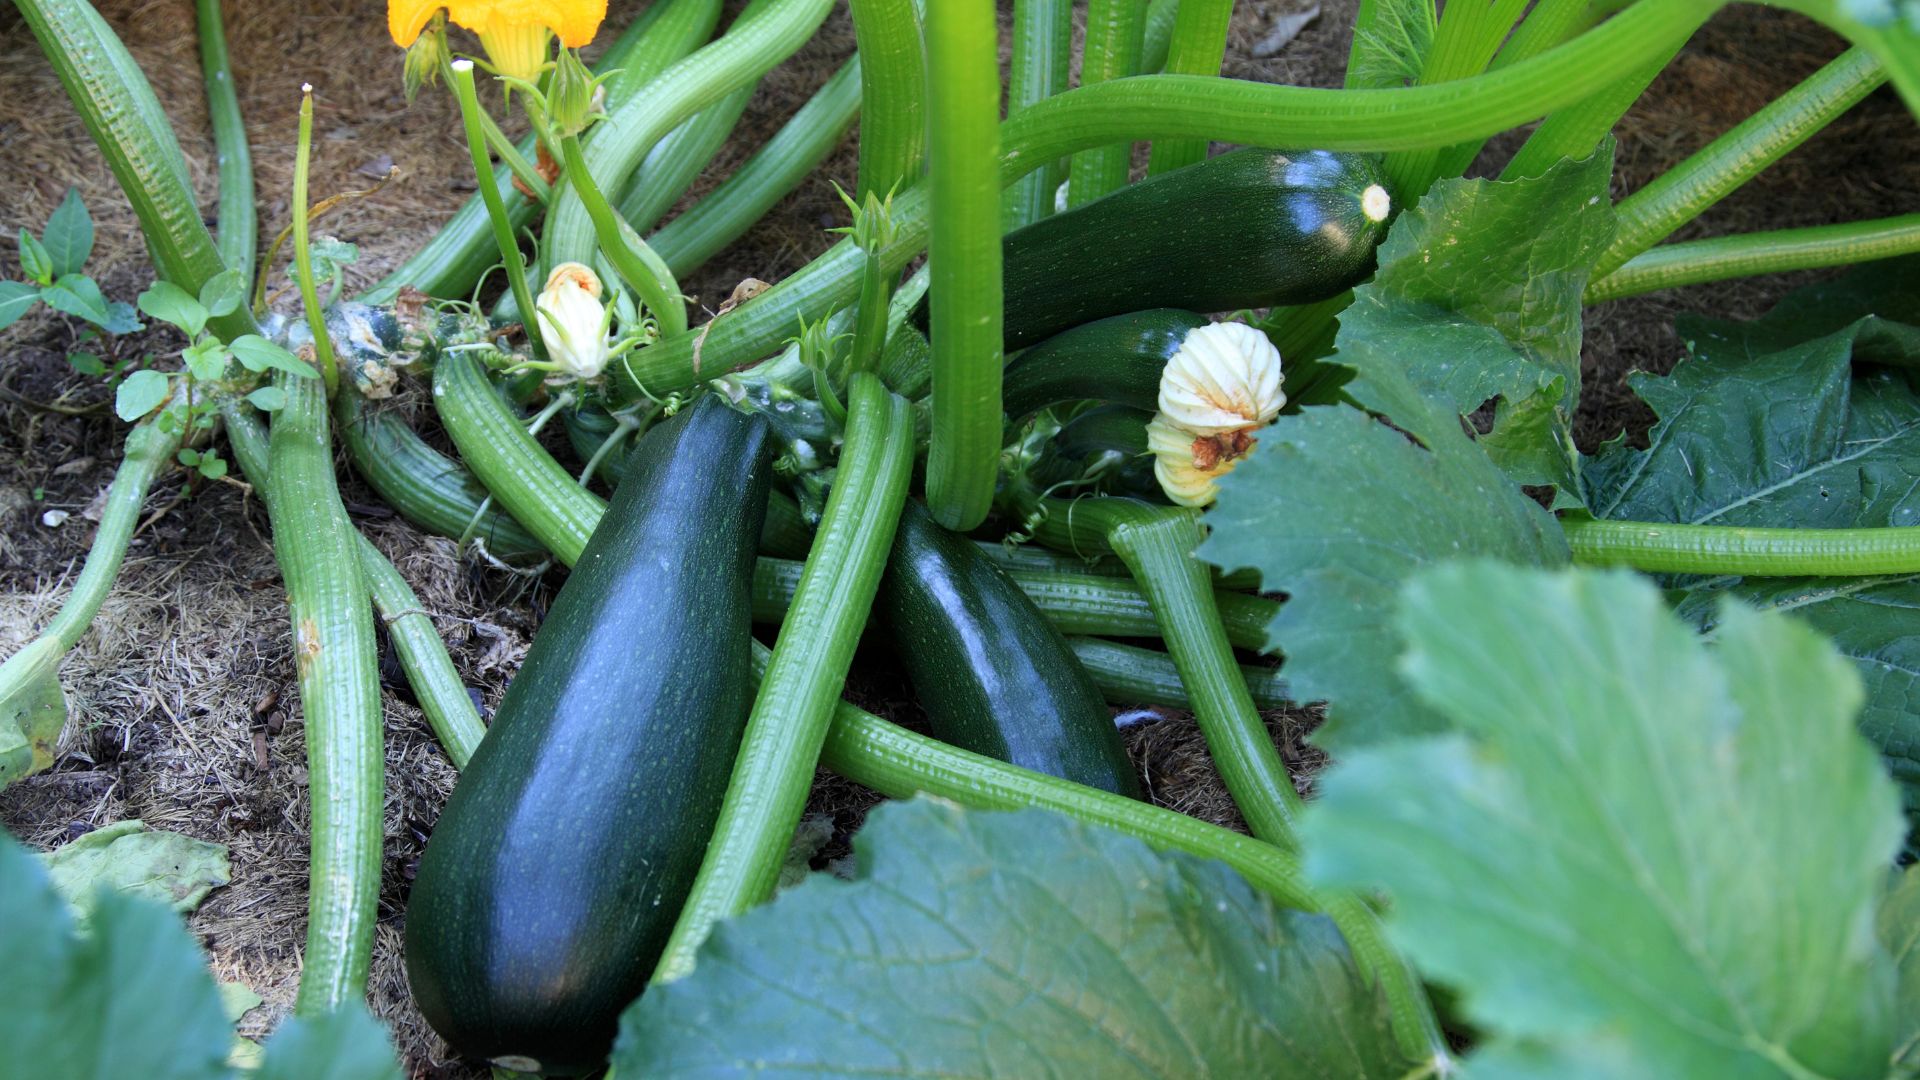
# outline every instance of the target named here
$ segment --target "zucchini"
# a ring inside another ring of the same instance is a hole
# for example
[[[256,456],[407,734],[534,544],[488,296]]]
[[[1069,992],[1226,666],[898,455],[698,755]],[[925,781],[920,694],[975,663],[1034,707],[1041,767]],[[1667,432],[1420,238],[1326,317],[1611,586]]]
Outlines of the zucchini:
[[[771,469],[767,425],[708,396],[643,437],[628,469],[445,809],[419,864],[408,912],[405,955],[413,994],[428,1022],[460,1053],[522,1071],[579,1073],[603,1063],[621,1011],[641,992],[698,869],[751,704],[749,585]]]
[[[938,525],[920,505],[908,502],[897,530],[877,609],[887,623],[935,737],[960,748],[1107,791],[1138,798],[1138,779],[1099,689],[1061,635],[1022,590],[967,539]]]
[[[1151,412],[1156,409],[1161,373],[1192,330],[1209,324],[1207,317],[1178,308],[1156,308],[1103,318],[1060,332],[1019,353],[1005,368],[1002,393],[1003,408],[1014,423],[1042,408],[1065,401],[1096,400],[1128,405]]]
[[[1168,500],[1154,472],[1154,458],[1148,447],[1147,426],[1152,414],[1129,405],[1101,405],[1078,414],[1056,432],[1041,459],[1034,464],[1028,479],[1043,491],[1060,484],[1086,490],[1081,486],[1093,481],[1099,491],[1163,504]]]
[[[1030,345],[1070,327],[1149,306],[1182,308],[1198,312],[1312,303],[1350,289],[1372,271],[1375,248],[1385,235],[1388,206],[1383,176],[1373,156],[1323,151],[1285,152],[1248,148],[1142,181],[1080,207],[1040,220],[1004,237],[1005,346],[1009,349]]]

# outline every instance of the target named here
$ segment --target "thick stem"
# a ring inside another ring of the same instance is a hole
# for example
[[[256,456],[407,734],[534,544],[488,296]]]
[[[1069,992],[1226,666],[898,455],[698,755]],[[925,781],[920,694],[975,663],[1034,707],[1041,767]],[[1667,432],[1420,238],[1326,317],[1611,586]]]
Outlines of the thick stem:
[[[1580,103],[1552,114],[1529,137],[1503,170],[1500,179],[1509,180],[1540,176],[1562,160],[1588,158],[1678,51],[1677,45],[1673,51],[1649,61],[1640,69]]]
[[[250,147],[236,92],[227,46],[220,0],[196,0],[196,15],[208,112],[214,136],[218,169],[217,248],[227,268],[238,270],[244,280],[252,278],[258,235]]]
[[[655,982],[675,979],[692,970],[696,951],[718,920],[739,914],[770,896],[800,817],[852,657],[875,596],[913,469],[912,409],[905,400],[887,391],[872,374],[857,374],[850,385],[850,417],[842,457],[815,541],[750,715],[723,804],[703,862],[654,975]]]
[[[662,261],[613,209],[599,189],[586,164],[579,137],[570,135],[562,140],[569,189],[577,196],[592,221],[598,237],[599,248],[628,287],[638,294],[646,308],[659,320],[663,335],[677,335],[687,331],[686,305],[680,294],[678,283]]]
[[[851,372],[873,372],[878,370],[888,333],[893,281],[893,277],[886,272],[884,261],[878,252],[868,252],[856,311],[847,369]]]
[[[1166,60],[1162,69],[1167,73],[1203,76],[1218,76],[1224,58],[1225,46],[1234,0],[1181,0],[1175,14]],[[1155,175],[1202,161],[1207,155],[1207,140],[1172,138],[1155,142],[1151,150],[1147,174]]]
[[[860,110],[861,65],[857,56],[845,63],[795,115],[724,183],[650,237],[649,242],[677,276],[690,275],[758,222],[772,207],[816,171],[838,145]]]
[[[1181,678],[1177,665],[1167,653],[1092,637],[1078,636],[1068,639],[1073,651],[1100,687],[1104,696],[1115,705],[1161,705],[1186,709],[1193,709],[1193,700]],[[1286,682],[1276,667],[1241,665],[1239,671],[1255,703],[1262,709],[1279,709],[1295,704],[1289,696]]]
[[[1824,529],[1760,528],[1564,518],[1561,524],[1576,562],[1597,565],[1619,565],[1650,572],[1749,576],[1866,576],[1920,573],[1920,530],[1900,527]]]
[[[1524,0],[1496,0],[1490,3],[1448,4],[1440,15],[1428,53],[1424,57],[1418,82],[1422,85],[1441,84],[1476,76],[1485,70],[1507,34],[1526,7]],[[1455,149],[1451,147],[1433,146],[1389,154],[1384,166],[1396,206],[1410,206],[1443,174],[1442,163]]]
[[[163,430],[156,422],[148,421],[136,425],[126,437],[121,465],[116,469],[86,561],[64,604],[40,636],[56,639],[62,652],[71,649],[85,633],[116,579],[140,515],[140,509],[154,480],[169,465],[180,438]]]
[[[467,146],[499,254],[518,309],[526,326],[528,339],[537,356],[545,357],[543,338],[538,329],[536,311],[516,231],[502,195],[487,151],[471,61],[461,60],[451,64],[450,79],[461,111]]]
[[[311,843],[307,941],[294,1009],[301,1015],[321,1015],[365,994],[376,914],[380,869],[383,773],[381,702],[373,623],[353,531],[335,485],[325,397],[318,380],[281,374],[276,381],[287,397],[271,429],[267,490],[276,556],[286,588],[306,741],[311,815]]]
[[[758,87],[754,84],[739,90],[681,124],[654,146],[630,180],[617,208],[620,215],[634,231],[644,234],[655,227],[705,170],[719,150],[725,145]]]
[[[1080,82],[1084,85],[1140,74],[1145,17],[1145,0],[1089,0]],[[1067,203],[1072,208],[1090,202],[1127,185],[1132,154],[1132,143],[1120,143],[1084,150],[1072,156]],[[1212,0],[1193,0],[1194,8],[1217,6]],[[1172,153],[1164,143],[1155,152]]]
[[[909,186],[919,175],[926,134],[926,72],[922,54],[920,22],[913,0],[849,0],[861,66],[863,113],[860,123],[856,200],[864,201],[869,194],[883,198],[898,188]]]
[[[1848,265],[1890,258],[1920,251],[1920,213],[1875,220],[1746,234],[1659,246],[1634,257],[1613,273],[1589,284],[1583,299],[1590,304],[1671,288],[1763,274]]]
[[[1027,107],[1068,88],[1072,55],[1072,0],[1014,0],[1007,116],[1016,115]],[[1010,231],[1053,214],[1058,186],[1065,178],[1065,167],[1058,161],[1035,170],[1008,187],[1002,195],[1003,228]]]
[[[927,507],[936,521],[950,529],[966,532],[980,524],[990,508],[995,485],[1001,432],[1002,312],[1002,252],[996,160],[999,154],[997,32],[993,5],[985,0],[942,0],[929,8],[926,33],[928,86],[930,227],[928,237],[931,301],[929,324],[932,359],[931,431],[926,472]]]
[[[1865,49],[1853,48],[1615,206],[1616,231],[1611,242],[1592,270],[1592,280],[1600,280],[1686,224],[1833,121],[1886,81],[1886,70]]]

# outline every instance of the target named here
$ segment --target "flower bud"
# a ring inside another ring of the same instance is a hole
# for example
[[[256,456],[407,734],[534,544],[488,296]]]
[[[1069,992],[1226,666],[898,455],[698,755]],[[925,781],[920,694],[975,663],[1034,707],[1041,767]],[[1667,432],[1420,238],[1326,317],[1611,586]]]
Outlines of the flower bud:
[[[550,360],[578,379],[592,379],[600,374],[611,356],[606,336],[611,317],[601,299],[603,284],[592,269],[580,263],[566,262],[555,267],[535,303],[538,314],[539,330]]]
[[[555,134],[561,138],[582,133],[591,123],[595,114],[596,84],[593,76],[572,50],[562,48],[546,93],[548,116]]]
[[[406,100],[411,103],[421,88],[437,82],[443,65],[451,59],[446,37],[444,13],[435,13],[424,31],[406,51],[403,72],[403,82]]]
[[[1169,423],[1196,435],[1214,435],[1271,423],[1285,402],[1280,354],[1263,333],[1242,323],[1228,322],[1202,326],[1189,333],[1162,373],[1158,401],[1160,412]]]

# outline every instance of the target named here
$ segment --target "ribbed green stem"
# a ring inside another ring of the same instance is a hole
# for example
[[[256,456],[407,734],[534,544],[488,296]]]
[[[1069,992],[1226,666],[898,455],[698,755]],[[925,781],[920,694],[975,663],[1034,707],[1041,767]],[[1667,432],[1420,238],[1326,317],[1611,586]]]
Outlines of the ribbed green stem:
[[[463,769],[486,730],[436,628],[404,578],[383,554],[355,530],[359,569],[428,724],[456,767]],[[268,433],[252,407],[237,399],[229,399],[220,406],[229,444],[240,468],[261,495],[270,499]]]
[[[58,640],[60,652],[71,649],[86,631],[113,586],[139,518],[140,509],[155,479],[170,463],[179,442],[178,433],[170,434],[149,420],[132,427],[126,438],[121,462],[110,485],[86,561],[67,598],[41,635]]]
[[[1089,0],[1080,79],[1081,86],[1140,74],[1147,0]],[[1127,185],[1132,155],[1132,143],[1118,143],[1080,151],[1071,159],[1068,192],[1068,207],[1076,207],[1095,200]],[[1188,7],[1194,9],[1223,6],[1211,0],[1194,0]],[[1174,152],[1165,144],[1155,148],[1157,154],[1166,155]]]
[[[1188,511],[1158,508],[1131,502],[1110,506],[1109,540],[1148,597],[1170,653],[1193,702],[1197,720],[1222,779],[1255,836],[1289,849],[1296,847],[1296,827],[1303,805],[1242,677],[1218,611],[1206,566],[1193,555],[1202,538],[1196,515]]]
[[[1638,70],[1583,101],[1551,115],[1531,134],[1500,174],[1502,181],[1540,176],[1560,161],[1570,159],[1579,160],[1590,156],[1627,111],[1678,52],[1678,45],[1672,51],[1651,60]]]
[[[1087,636],[1075,636],[1068,640],[1074,652],[1109,701],[1119,705],[1162,705],[1191,710],[1192,700],[1172,658],[1166,653]],[[1284,678],[1276,667],[1240,665],[1239,671],[1255,703],[1262,709],[1280,709],[1292,704]]]
[[[830,770],[896,799],[925,793],[980,810],[1049,809],[1084,822],[1134,836],[1158,848],[1176,850],[1224,862],[1281,905],[1299,910],[1326,912],[1341,931],[1361,972],[1381,986],[1392,1016],[1395,1038],[1412,1058],[1434,1062],[1434,1071],[1446,1075],[1448,1053],[1424,990],[1416,974],[1392,948],[1375,913],[1350,894],[1317,894],[1304,881],[1293,856],[1278,848],[1171,811],[969,753],[912,733],[841,701],[819,760]],[[764,649],[755,645],[756,664],[763,664]]]
[[[1856,47],[1846,52],[1681,163],[1620,202],[1615,209],[1616,230],[1612,241],[1592,270],[1592,279],[1601,280],[1699,215],[1826,126],[1886,81],[1886,70],[1866,51]]]
[[[224,27],[220,0],[195,0],[201,59],[209,117],[213,131],[218,171],[217,249],[228,268],[238,270],[244,279],[252,279],[258,232],[250,147],[233,80]]]
[[[999,205],[1000,182],[995,163],[999,153],[997,31],[993,5],[987,0],[943,0],[930,6],[926,27],[929,137],[929,197],[928,262],[930,273],[929,339],[932,346],[931,434],[926,469],[927,506],[934,519],[951,530],[966,531],[978,526],[990,509],[995,485],[1001,430],[1000,388],[1002,367],[1002,252]]]
[[[1496,69],[1526,60],[1561,44],[1593,17],[1587,0],[1538,0],[1496,55],[1490,67]],[[1473,139],[1444,149],[1439,154],[1436,176],[1447,177],[1462,175],[1478,156],[1486,139]]]
[[[744,86],[748,86],[799,48],[822,22],[831,6],[831,0],[760,0],[745,11],[725,35],[669,67],[619,105],[597,126],[584,158],[594,180],[603,187],[623,183],[660,139],[691,117]],[[544,238],[547,266],[566,261],[590,262],[595,238],[594,225],[573,184],[554,199]]]
[[[920,22],[913,0],[849,0],[861,66],[863,113],[860,122],[856,200],[864,201],[868,193],[883,198],[895,189],[908,187],[919,175],[927,128],[926,97],[926,66],[922,55]]]
[[[535,321],[536,310],[515,226],[499,187],[486,146],[471,61],[460,60],[452,63],[449,77],[461,111],[465,136],[480,195],[484,203],[502,265],[522,320],[526,323],[528,340],[536,355],[545,358],[543,337]]]
[[[1905,527],[1820,529],[1760,528],[1565,518],[1560,522],[1577,563],[1624,566],[1650,572],[1750,576],[1864,576],[1920,573],[1920,529]]]
[[[580,200],[596,230],[600,250],[626,285],[637,293],[645,306],[659,321],[662,334],[675,335],[687,332],[686,306],[677,282],[664,263],[610,206],[588,169],[578,136],[568,136],[561,141],[570,191]],[[522,312],[533,310],[522,303]]]
[[[1147,74],[1163,72],[1168,59],[1173,32],[1177,19],[1179,0],[1151,0],[1147,12],[1143,38],[1143,46],[1140,71]]]
[[[708,39],[717,21],[722,0],[657,0],[642,12],[593,67],[597,73],[618,72],[604,84],[608,109],[617,108],[634,90]],[[406,262],[358,299],[371,304],[390,304],[404,285],[436,297],[449,298],[467,295],[484,272],[497,262],[495,241],[484,199],[476,192],[440,230]],[[496,193],[506,202],[516,231],[533,222],[539,207],[519,197],[506,176],[497,177]],[[530,135],[516,146],[522,155],[534,153],[535,141]]]
[[[1032,104],[1068,89],[1072,54],[1072,0],[1014,0],[1010,72],[1007,96],[1007,116],[1014,116]],[[1063,164],[1055,161],[1033,171],[1006,189],[1002,196],[1003,228],[1010,231],[1054,213],[1056,191],[1066,176]]]
[[[816,171],[837,146],[860,111],[861,66],[857,56],[841,67],[802,108],[726,181],[649,238],[649,242],[677,276],[689,275],[756,224],[770,209]]]
[[[468,467],[491,494],[537,541],[568,567],[575,564],[605,509],[605,502],[585,489],[530,435],[487,379],[483,366],[471,352],[442,353],[434,367],[434,404],[443,425]]]
[[[1224,59],[1225,45],[1233,8],[1233,0],[1182,0],[1176,11],[1166,59],[1162,69],[1167,73],[1217,77]],[[1207,140],[1170,138],[1156,141],[1152,147],[1147,172],[1156,175],[1205,160],[1207,152]]]
[[[1130,580],[1096,572],[1078,573],[1008,569],[1009,576],[1062,633],[1129,638],[1157,638],[1162,630],[1145,592]],[[1214,602],[1232,645],[1255,651],[1264,648],[1266,628],[1278,610],[1278,602],[1244,593],[1215,591]],[[783,618],[801,572],[800,563],[764,557],[756,563],[753,585],[753,616],[758,623],[778,623]]]
[[[276,554],[287,593],[293,631],[293,651],[304,721],[311,812],[308,931],[295,1007],[299,1015],[321,1015],[365,994],[377,908],[382,831],[383,777],[381,702],[374,628],[352,527],[335,487],[325,393],[318,380],[281,374],[276,381],[287,397],[272,426],[267,491]]]
[[[1468,79],[1485,71],[1502,42],[1526,8],[1525,0],[1493,0],[1487,3],[1447,4],[1442,11],[1418,80],[1420,85],[1429,86]],[[1441,163],[1454,148],[1436,145],[1389,154],[1384,164],[1395,205],[1410,206],[1442,175]]]
[[[505,561],[544,555],[545,548],[504,511],[490,505],[488,492],[464,465],[429,446],[398,414],[369,406],[352,390],[335,396],[335,419],[357,472],[389,506],[413,523],[437,535],[481,542],[488,554]]]
[[[1716,7],[1700,0],[1642,0],[1597,28],[1545,54],[1482,76],[1429,86],[1367,91],[1327,90],[1178,75],[1143,76],[1082,87],[1036,103],[1002,125],[1001,179],[1004,184],[1081,149],[1108,143],[1174,136],[1194,136],[1244,144],[1375,151],[1449,145],[1488,136],[1580,100],[1633,71],[1643,57],[1684,40]],[[745,306],[715,321],[703,340],[698,333],[642,349],[613,372],[613,394],[623,402],[641,397],[635,378],[658,394],[693,384],[693,341],[701,340],[702,368],[719,371],[770,354],[792,333],[797,317],[813,320],[853,301],[859,288],[860,252],[844,241]],[[895,198],[896,237],[885,253],[889,268],[903,268],[926,244],[929,214],[924,184]]]
[[[618,207],[619,214],[635,232],[643,234],[654,228],[695,182],[726,143],[755,92],[756,84],[740,89],[676,127],[651,150],[627,185]]]
[[[1920,252],[1920,213],[1883,219],[1746,234],[1658,246],[1637,255],[1613,273],[1589,284],[1583,300],[1590,304],[1666,289],[1757,275],[1856,264]]]
[[[872,374],[855,374],[849,386],[849,424],[836,477],[804,571],[751,712],[722,807],[698,875],[653,976],[656,982],[677,978],[693,970],[695,952],[718,920],[738,914],[771,896],[805,802],[856,645],[873,604],[913,469],[912,409],[905,400],[888,392]]]
[[[146,78],[118,38],[87,0],[17,0],[17,5],[140,222],[158,276],[196,295],[206,281],[227,268],[201,216],[183,156],[166,118]],[[210,327],[224,342],[257,330],[250,310],[243,305],[230,314],[209,320]]]

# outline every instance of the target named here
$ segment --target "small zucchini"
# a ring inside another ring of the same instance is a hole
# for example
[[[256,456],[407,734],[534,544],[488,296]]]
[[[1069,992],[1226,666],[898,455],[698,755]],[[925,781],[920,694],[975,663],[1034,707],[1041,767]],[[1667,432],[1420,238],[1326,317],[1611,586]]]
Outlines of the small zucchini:
[[[1006,365],[1001,400],[1010,420],[1016,423],[1042,408],[1066,401],[1095,400],[1123,404],[1150,412],[1157,407],[1160,378],[1168,361],[1176,354],[1190,332],[1209,323],[1206,317],[1184,309],[1156,308],[1108,317],[1067,329],[1022,351]]]
[[[938,525],[920,505],[909,501],[899,525],[877,605],[929,719],[933,737],[967,750],[1111,792],[1138,797],[1139,783],[1100,691],[1061,635],[1027,596],[969,540]]]
[[[750,585],[771,468],[767,425],[709,395],[641,439],[621,482],[446,806],[419,865],[408,911],[405,958],[413,994],[428,1022],[460,1053],[522,1071],[580,1074],[604,1062],[621,1012],[645,985],[701,862],[751,704]]]

